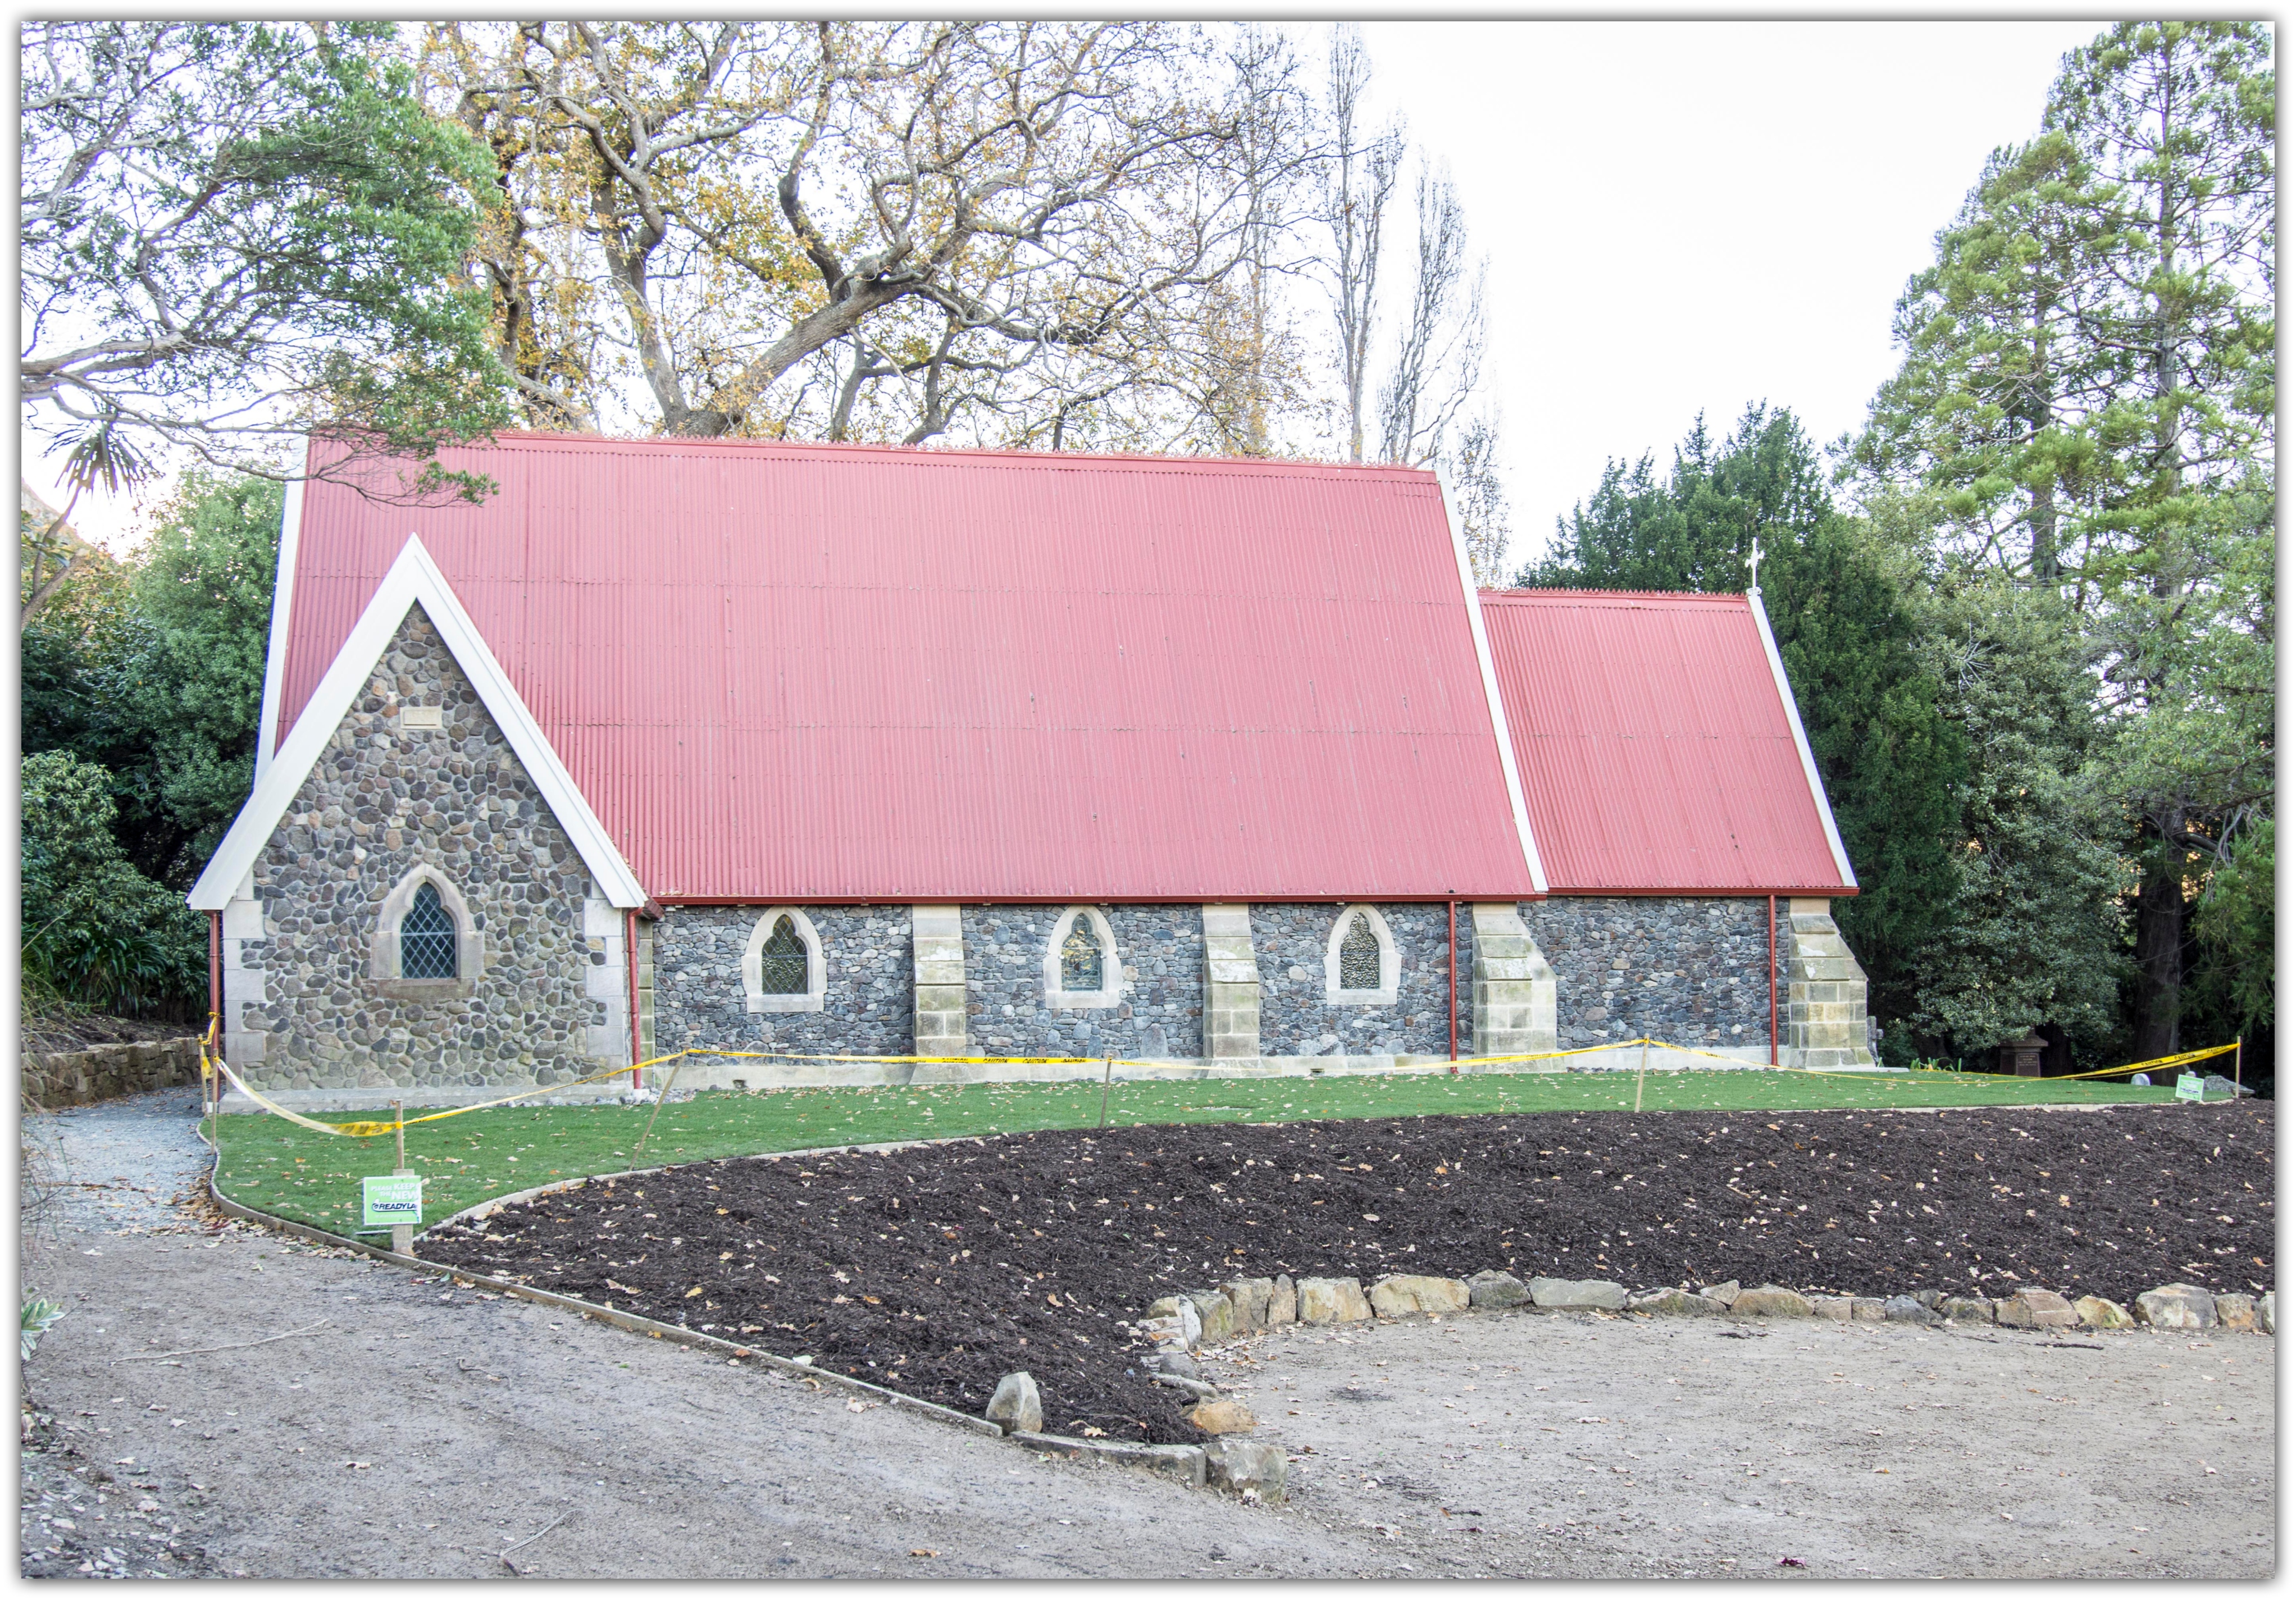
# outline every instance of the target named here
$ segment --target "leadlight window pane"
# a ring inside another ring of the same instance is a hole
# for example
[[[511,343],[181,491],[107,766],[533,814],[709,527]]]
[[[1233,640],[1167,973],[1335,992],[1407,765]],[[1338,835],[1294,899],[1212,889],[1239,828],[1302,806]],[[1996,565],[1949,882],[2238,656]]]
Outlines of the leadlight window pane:
[[[1358,912],[1350,917],[1350,927],[1341,947],[1341,987],[1347,990],[1376,990],[1382,988],[1380,947],[1365,916]]]
[[[402,922],[400,933],[402,977],[408,979],[455,979],[458,974],[455,928],[435,884],[426,882],[419,885],[411,907]]]
[[[1062,985],[1064,991],[1097,991],[1103,988],[1103,954],[1089,917],[1078,913],[1062,947]]]
[[[803,995],[809,992],[807,950],[790,917],[780,916],[761,950],[760,974],[762,993],[769,995]]]

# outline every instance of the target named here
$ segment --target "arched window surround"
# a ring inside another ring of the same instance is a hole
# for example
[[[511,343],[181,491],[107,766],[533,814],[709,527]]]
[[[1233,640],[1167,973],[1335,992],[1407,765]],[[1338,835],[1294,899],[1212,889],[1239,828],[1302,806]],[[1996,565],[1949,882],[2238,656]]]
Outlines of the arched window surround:
[[[428,863],[419,863],[407,871],[381,903],[370,952],[369,980],[386,995],[406,999],[447,999],[469,997],[486,965],[483,935],[463,892],[447,874]],[[401,928],[422,884],[432,885],[455,931],[457,974],[450,978],[413,979],[403,975]]]
[[[1399,983],[1400,955],[1386,920],[1375,907],[1366,903],[1344,906],[1335,920],[1329,936],[1324,964],[1324,999],[1327,1004],[1354,1005],[1391,1005],[1397,1003]],[[1365,920],[1379,947],[1380,986],[1375,989],[1356,989],[1342,988],[1341,949],[1351,925],[1358,916]]]
[[[820,935],[806,911],[793,905],[767,908],[753,926],[742,956],[742,976],[747,1014],[783,1013],[823,1011],[825,1002],[825,957]],[[806,952],[807,986],[805,993],[767,994],[763,987],[763,949],[778,921],[786,916]]]
[[[1067,907],[1053,925],[1043,959],[1043,982],[1046,1005],[1054,1009],[1109,1009],[1119,1005],[1125,984],[1121,957],[1107,915],[1095,906]],[[1062,988],[1062,942],[1082,920],[1101,949],[1102,987],[1096,990],[1074,990]]]

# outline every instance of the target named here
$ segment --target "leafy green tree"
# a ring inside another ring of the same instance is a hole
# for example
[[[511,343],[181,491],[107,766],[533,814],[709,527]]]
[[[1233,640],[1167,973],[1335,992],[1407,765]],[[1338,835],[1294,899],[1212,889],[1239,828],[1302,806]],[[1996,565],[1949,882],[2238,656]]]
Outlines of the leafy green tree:
[[[136,761],[120,775],[136,786],[138,801],[176,845],[153,875],[186,886],[218,843],[250,790],[284,499],[280,484],[246,476],[194,473],[185,480],[174,505],[162,517],[135,578],[131,638],[97,683],[117,723],[132,732],[140,749]]]
[[[71,579],[23,635],[22,747],[29,752],[64,751],[106,771],[117,811],[111,828],[129,862],[146,877],[187,889],[243,801],[250,786],[283,495],[278,484],[231,473],[193,473],[134,562],[105,562]]]
[[[2068,57],[2034,144],[1996,155],[1956,224],[1939,235],[1938,264],[1915,279],[1898,311],[1904,366],[1881,391],[1850,458],[1869,498],[1889,494],[1927,511],[1907,519],[1916,546],[1964,565],[1992,565],[2062,592],[2104,715],[2087,782],[2123,808],[2138,873],[2133,899],[2135,1048],[2146,1056],[2177,1051],[2191,1009],[2180,996],[2186,969],[2200,955],[2192,918],[2245,821],[2271,816],[2276,781],[2273,745],[2275,86],[2269,29],[2253,22],[2120,23]],[[2234,1024],[2220,1017],[2202,1031],[2226,1037]]]
[[[478,245],[477,191],[493,180],[489,152],[458,126],[428,116],[413,95],[411,68],[389,59],[396,29],[388,22],[276,23],[85,20],[28,21],[20,37],[20,392],[31,427],[72,452],[77,476],[141,477],[168,453],[278,477],[288,437],[319,426],[417,456],[507,423],[503,381],[490,345],[488,294],[465,269]]]
[[[2059,596],[1993,574],[1946,568],[1913,602],[1921,628],[1915,652],[1939,691],[1938,710],[1959,730],[1967,759],[1950,838],[1954,882],[1931,931],[1910,957],[1914,1002],[1906,1019],[1914,1032],[1956,1053],[1976,1053],[2054,1022],[2085,1055],[2101,1049],[2117,1024],[2119,981],[2126,965],[2118,888],[2128,874],[2114,848],[2118,810],[2087,782],[2087,759],[2103,734],[2091,677]]]
[[[1861,893],[1837,905],[1838,918],[1868,972],[1872,1005],[1885,1021],[1908,1013],[1919,1002],[1913,954],[1930,939],[1956,881],[1948,847],[1965,758],[1961,733],[1938,710],[1938,685],[1915,654],[1916,627],[1903,597],[1915,578],[1898,557],[1833,507],[1817,455],[1791,412],[1751,406],[1727,439],[1716,441],[1701,419],[1676,453],[1673,471],[1660,482],[1647,455],[1633,469],[1613,461],[1594,496],[1558,523],[1555,546],[1518,578],[1522,586],[1729,592],[1745,589],[1752,542],[1761,541],[1764,602],[1848,853],[1858,875]]]
[[[2194,925],[2202,953],[2187,1001],[2202,1016],[2250,1034],[2276,1023],[2273,950],[2276,921],[2274,820],[2264,816],[2237,830],[2194,915]]]
[[[1915,276],[1898,305],[1894,332],[1906,360],[1877,397],[1849,457],[1867,476],[1932,496],[1936,537],[1949,540],[1959,556],[2053,585],[2061,574],[2061,524],[2093,495],[2094,442],[2081,424],[2091,388],[2082,325],[2108,226],[2101,214],[2100,179],[2068,135],[2054,129],[2029,145],[1995,152],[1956,221],[1937,236],[1937,264]]]
[[[2274,785],[2273,695],[2275,96],[2269,29],[2255,23],[2174,22],[2121,23],[2071,58],[2053,94],[2047,121],[2088,154],[2104,177],[2109,244],[2089,324],[2097,366],[2108,376],[2090,420],[2102,484],[2084,566],[2106,697],[2117,735],[2100,755],[2101,774],[2138,818],[2143,879],[2136,898],[2138,1051],[2148,1055],[2181,1047],[2183,972],[2193,955],[2189,916],[2242,814],[2269,811]]]
[[[20,955],[27,981],[64,997],[116,1011],[135,1012],[196,997],[205,990],[207,949],[204,921],[184,905],[180,895],[138,873],[125,858],[112,835],[115,808],[107,772],[67,752],[54,750],[26,758],[21,773],[22,925]]]

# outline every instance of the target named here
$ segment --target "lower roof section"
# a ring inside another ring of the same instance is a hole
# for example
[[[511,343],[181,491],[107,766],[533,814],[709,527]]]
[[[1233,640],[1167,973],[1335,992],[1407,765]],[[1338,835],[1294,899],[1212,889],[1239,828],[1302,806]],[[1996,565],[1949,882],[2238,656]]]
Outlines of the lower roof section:
[[[1483,613],[1535,837],[1553,894],[1841,894],[1856,892],[1759,611],[1745,595],[1513,589],[1482,593]]]

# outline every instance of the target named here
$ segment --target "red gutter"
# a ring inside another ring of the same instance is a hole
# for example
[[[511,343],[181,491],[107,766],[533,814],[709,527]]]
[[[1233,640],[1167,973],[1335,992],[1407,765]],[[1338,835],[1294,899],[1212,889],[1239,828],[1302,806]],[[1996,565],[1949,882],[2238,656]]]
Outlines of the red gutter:
[[[1450,932],[1447,947],[1449,974],[1449,1054],[1454,1064],[1458,1060],[1456,942],[1456,900],[1447,901]]]
[[[1776,895],[1768,896],[1769,964],[1769,1010],[1770,1065],[1774,1068],[1778,1065],[1776,950]]]
[[[636,958],[637,914],[636,908],[626,911],[625,938],[627,962],[627,989],[628,1000],[633,1090],[642,1087],[642,1072],[639,1066],[643,1056]]]

